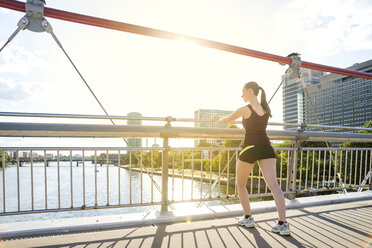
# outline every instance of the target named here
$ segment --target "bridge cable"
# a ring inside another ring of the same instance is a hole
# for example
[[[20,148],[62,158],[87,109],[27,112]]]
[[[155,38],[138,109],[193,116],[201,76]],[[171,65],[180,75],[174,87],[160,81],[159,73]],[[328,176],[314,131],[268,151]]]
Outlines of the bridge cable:
[[[302,72],[300,71],[301,65],[301,59],[298,55],[294,54],[296,55],[290,56],[293,62],[289,67],[293,69],[292,74],[298,77],[306,95],[308,99],[314,114],[317,123],[320,127],[321,130],[324,131],[324,127],[322,127],[320,123],[315,105],[314,105],[306,86],[303,76]],[[333,163],[335,167],[335,171],[334,171],[336,175],[339,179],[340,183],[345,187],[345,185],[342,180],[341,175],[340,173],[336,173],[337,165],[334,160],[332,153],[330,155],[331,164]],[[323,136],[323,141],[324,141],[328,149],[331,149],[330,144],[329,146],[328,140],[327,142]],[[344,188],[342,192],[347,193],[346,189]],[[336,185],[336,177],[335,179],[335,187]],[[329,181],[331,180],[328,180],[328,188],[329,186]],[[322,180],[324,181],[324,177]]]
[[[108,117],[109,115],[106,110],[87,82],[73,62],[54,33],[51,25],[44,17],[43,11],[45,2],[40,0],[37,4],[30,3],[26,3],[26,15],[19,20],[18,24],[18,28],[10,37],[0,50],[0,52],[10,43],[19,32],[21,30],[27,29],[34,32],[43,32],[45,31],[51,35],[58,45],[62,50],[85,84],[101,108]],[[144,169],[146,173],[151,179],[155,186],[161,194],[161,188],[148,171],[146,167],[141,164],[142,169]],[[122,138],[129,148],[131,146],[123,136]],[[134,153],[135,158],[139,161],[141,160],[136,153]],[[110,117],[109,119],[113,125],[115,125],[114,121]],[[169,205],[173,210],[174,208],[170,203]]]
[[[75,69],[87,87],[98,103],[107,116],[109,116],[109,115],[89,85],[86,81],[69,56],[62,46],[62,45],[57,38],[53,32],[49,33],[51,34],[53,38],[57,43],[59,47],[60,47]],[[161,189],[157,182],[154,180],[151,174],[143,164],[141,164],[142,169],[144,169],[146,173],[150,178],[154,184],[155,186],[159,191],[161,194]],[[127,144],[128,147],[130,147],[130,145],[128,141],[123,137],[122,136],[123,141]],[[138,162],[140,159],[136,153],[133,153]],[[116,125],[114,121],[110,118],[109,119],[113,125]],[[175,208],[171,205],[168,205],[172,208],[170,209],[174,209]]]
[[[22,28],[17,28],[15,32],[11,35],[4,45],[1,47],[0,52],[8,45],[19,32],[21,29]]]
[[[268,102],[269,105],[271,101],[276,94],[277,92],[285,81],[286,81],[290,74],[291,73],[290,68],[288,68],[285,73],[285,75],[282,80],[281,82],[274,93],[273,94]]]

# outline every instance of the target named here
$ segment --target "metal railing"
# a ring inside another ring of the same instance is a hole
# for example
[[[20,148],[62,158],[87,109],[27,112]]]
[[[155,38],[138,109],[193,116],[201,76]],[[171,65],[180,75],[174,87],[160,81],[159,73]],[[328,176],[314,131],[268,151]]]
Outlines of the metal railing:
[[[169,138],[195,138],[242,139],[245,131],[239,129],[141,126],[121,126],[82,124],[10,123],[0,123],[0,136],[25,137],[119,137],[127,136],[138,137],[162,137],[164,147],[156,148],[99,147],[0,147],[3,165],[15,164],[10,167],[2,166],[0,189],[0,215],[73,210],[161,205],[162,211],[166,211],[176,203],[190,202],[221,201],[238,199],[235,181],[235,168],[240,147],[213,147],[181,148],[169,147]],[[292,140],[292,147],[275,147],[277,158],[277,178],[284,193],[291,199],[297,196],[319,193],[323,191],[335,191],[360,190],[371,186],[372,148],[345,148],[301,147],[300,141],[331,141],[372,142],[372,134],[311,132],[303,131],[268,131],[269,139]],[[250,198],[272,196],[257,165],[246,182]],[[14,157],[10,159],[4,155],[11,152]]]
[[[135,117],[127,116],[105,115],[94,115],[72,114],[67,114],[45,113],[35,113],[13,112],[0,112],[0,116],[9,117],[24,117],[47,118],[52,118],[75,119],[92,119],[99,120],[97,119],[114,120],[133,120],[156,121],[162,121],[170,123],[173,122],[180,122],[203,123],[215,123],[211,120],[207,120],[186,118],[175,118],[171,116],[163,117]],[[299,127],[303,129],[308,128],[316,128],[348,130],[359,130],[372,131],[372,128],[358,127],[338,126],[318,125],[314,124],[294,123],[289,123],[269,122],[268,125],[271,126]],[[241,124],[241,121],[230,122],[236,124]]]
[[[16,152],[15,166],[2,170],[0,215],[40,212],[106,208],[157,205],[165,206],[176,203],[201,201],[238,199],[235,181],[235,166],[240,148],[131,148],[109,147],[50,148],[2,147],[1,153]],[[370,186],[372,180],[362,183],[371,168],[372,162],[372,148],[275,148],[277,155],[277,178],[284,193],[288,195],[299,195],[313,192],[358,189]],[[250,197],[262,197],[271,195],[258,167],[256,166],[248,179],[247,186]],[[155,191],[154,182],[159,182],[164,179],[162,186],[167,185],[168,190]],[[30,158],[21,158],[22,152],[28,152]],[[151,174],[154,181],[148,179],[142,174]],[[132,153],[137,153],[141,161],[137,161]],[[2,164],[7,164],[6,158],[2,155]],[[52,157],[57,161],[47,163]],[[35,163],[35,159],[44,161]],[[296,171],[291,175],[291,170]]]

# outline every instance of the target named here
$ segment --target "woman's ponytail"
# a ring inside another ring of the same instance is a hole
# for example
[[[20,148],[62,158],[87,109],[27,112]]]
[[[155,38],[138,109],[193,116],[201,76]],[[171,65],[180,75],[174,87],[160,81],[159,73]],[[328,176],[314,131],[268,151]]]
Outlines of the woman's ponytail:
[[[270,108],[266,100],[266,96],[265,92],[262,87],[259,87],[259,88],[261,91],[261,105],[266,112],[267,112],[270,117],[272,117]]]
[[[256,96],[258,95],[260,89],[262,91],[261,94],[261,101],[260,103],[263,108],[268,115],[272,118],[271,111],[268,104],[266,100],[266,96],[265,92],[262,87],[259,86],[256,82],[252,81],[245,84],[244,88],[248,89],[251,88]]]

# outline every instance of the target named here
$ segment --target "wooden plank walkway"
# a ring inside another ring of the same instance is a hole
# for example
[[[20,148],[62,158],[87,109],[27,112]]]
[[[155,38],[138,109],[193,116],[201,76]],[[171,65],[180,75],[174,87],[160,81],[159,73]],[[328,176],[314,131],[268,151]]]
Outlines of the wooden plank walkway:
[[[237,225],[238,217],[233,217],[199,221],[145,226],[90,232],[10,240],[0,242],[0,247],[20,247],[99,247],[204,247],[312,247],[372,247],[372,200],[342,203],[287,210],[287,219],[290,224],[292,236],[281,236],[271,232],[271,226],[277,218],[277,212],[254,215],[256,228],[244,228]]]

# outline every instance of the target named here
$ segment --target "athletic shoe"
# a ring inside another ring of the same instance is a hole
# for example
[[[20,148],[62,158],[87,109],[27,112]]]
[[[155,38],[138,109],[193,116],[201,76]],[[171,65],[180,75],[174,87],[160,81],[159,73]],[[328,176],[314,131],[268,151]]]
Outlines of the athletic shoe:
[[[254,218],[251,216],[247,218],[246,219],[244,215],[242,218],[242,220],[241,218],[238,222],[239,225],[247,227],[255,227]]]
[[[279,233],[281,235],[290,235],[291,233],[289,228],[289,224],[286,222],[283,223],[283,225],[279,225],[279,221],[278,220],[276,224],[272,226],[272,232]]]

